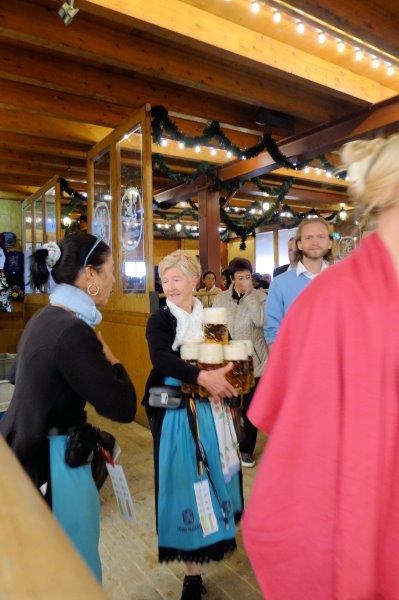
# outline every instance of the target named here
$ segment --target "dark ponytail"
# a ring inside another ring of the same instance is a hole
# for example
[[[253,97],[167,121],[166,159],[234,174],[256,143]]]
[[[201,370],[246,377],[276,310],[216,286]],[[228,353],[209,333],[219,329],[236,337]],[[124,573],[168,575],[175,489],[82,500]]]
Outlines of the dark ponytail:
[[[44,290],[49,278],[49,271],[46,262],[47,257],[48,259],[48,250],[44,249],[39,249],[30,256],[30,282],[36,290],[40,291],[44,291]]]
[[[61,256],[51,269],[51,274],[56,284],[66,283],[73,286],[82,269],[87,266],[91,266],[98,271],[110,255],[110,247],[103,241],[98,242],[98,238],[91,234],[84,232],[78,232],[67,235],[59,244],[61,252]],[[30,256],[30,268],[31,282],[35,289],[40,291],[44,291],[45,286],[49,279],[50,274],[46,259],[48,259],[49,253],[47,249],[39,249]],[[87,264],[85,265],[85,261],[88,256]]]

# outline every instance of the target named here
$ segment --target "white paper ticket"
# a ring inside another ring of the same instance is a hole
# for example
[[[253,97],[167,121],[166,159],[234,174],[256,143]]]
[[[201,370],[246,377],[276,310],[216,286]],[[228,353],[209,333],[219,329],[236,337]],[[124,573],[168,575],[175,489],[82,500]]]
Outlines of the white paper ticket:
[[[136,515],[133,501],[127,482],[125,474],[121,465],[112,466],[111,464],[107,463],[107,469],[110,476],[117,503],[118,508],[121,515],[124,519],[134,523],[136,522]]]
[[[201,481],[194,483],[194,488],[199,515],[204,537],[213,533],[217,532],[219,528],[212,504],[208,480],[201,480]]]

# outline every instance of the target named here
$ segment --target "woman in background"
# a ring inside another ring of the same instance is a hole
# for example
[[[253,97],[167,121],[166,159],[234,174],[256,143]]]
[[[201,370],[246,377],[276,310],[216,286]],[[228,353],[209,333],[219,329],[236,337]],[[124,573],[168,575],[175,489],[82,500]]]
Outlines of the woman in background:
[[[42,290],[48,281],[50,272],[57,285],[50,296],[50,304],[35,314],[24,329],[18,348],[14,379],[15,387],[10,406],[0,424],[0,431],[38,489],[47,482],[47,498],[57,519],[96,577],[101,581],[101,565],[98,551],[99,533],[99,498],[89,464],[72,468],[65,462],[67,435],[70,431],[86,423],[85,405],[87,401],[103,416],[119,422],[130,422],[134,419],[136,408],[135,390],[126,371],[94,328],[101,322],[101,314],[98,309],[106,305],[114,282],[113,261],[109,247],[99,238],[87,233],[75,233],[67,236],[58,246],[54,241],[47,244],[31,256],[31,280],[36,289]]]
[[[393,600],[399,598],[397,559],[399,552],[399,215],[399,135],[388,138],[353,142],[344,147],[342,157],[348,172],[350,193],[367,216],[378,216],[378,230],[362,240],[359,248],[343,261],[325,271],[313,281],[293,304],[284,320],[264,375],[260,382],[249,413],[252,422],[270,435],[244,519],[244,543],[263,593],[268,600]]]

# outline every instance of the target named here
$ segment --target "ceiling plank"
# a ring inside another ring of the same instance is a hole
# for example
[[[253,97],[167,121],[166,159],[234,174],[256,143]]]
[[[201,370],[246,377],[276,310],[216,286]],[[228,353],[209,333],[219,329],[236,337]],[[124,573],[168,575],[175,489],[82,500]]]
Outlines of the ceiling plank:
[[[2,130],[0,136],[0,148],[9,150],[16,149],[25,150],[29,147],[29,152],[40,155],[49,153],[56,156],[61,156],[73,158],[86,158],[86,154],[93,144],[84,144],[68,142],[61,138],[57,140],[31,135],[18,133],[14,131],[8,131]]]
[[[212,48],[220,57],[229,55],[242,65],[255,65],[273,71],[278,71],[327,89],[333,94],[340,93],[348,97],[358,98],[374,103],[395,96],[395,91],[374,81],[308,53],[271,38],[178,0],[168,0],[168,11],[159,10],[159,0],[79,0],[78,5],[87,12],[125,24],[129,22],[133,26],[155,34],[161,32],[176,40],[188,40],[201,50]]]
[[[388,3],[378,3],[367,0],[351,0],[351,2],[342,2],[342,0],[329,0],[328,3],[321,0],[295,0],[295,7],[337,28],[395,55],[399,55],[399,41],[397,33],[399,28],[399,15],[392,2]]]
[[[0,42],[0,77],[45,88],[92,98],[136,109],[147,103],[154,105],[161,104],[173,108],[174,112],[206,119],[217,120],[226,124],[242,128],[245,124],[254,126],[256,117],[256,107],[246,105],[230,100],[229,102],[207,93],[197,91],[194,95],[191,90],[177,85],[172,86],[158,80],[157,84],[135,74],[118,72],[85,64],[61,55],[49,54],[32,49],[12,46]],[[337,113],[337,108],[327,101],[325,107],[319,104],[315,117],[323,121],[331,119],[331,113]],[[62,77],[60,77],[60,62],[62,62]]]
[[[48,8],[34,4],[35,18],[31,19],[32,4],[21,0],[17,3],[4,3],[0,8],[0,35],[3,39],[26,43],[82,59],[99,62],[102,68],[106,65],[147,76],[220,96],[224,99],[235,100],[253,106],[264,106],[287,113],[312,122],[324,122],[345,114],[345,106],[322,94],[312,93],[297,87],[294,94],[290,82],[278,81],[265,73],[256,75],[237,68],[230,62],[227,66],[214,58],[200,57],[191,53],[187,61],[187,51],[160,44],[152,40],[142,39],[138,42],[136,37],[120,31],[115,31],[84,19],[80,16],[74,20],[73,27],[65,28],[58,16],[56,7],[50,12]],[[373,94],[366,95],[362,94],[365,103],[372,100]],[[263,38],[262,45],[267,46],[267,40]],[[85,88],[85,78],[81,86]],[[59,79],[63,78],[60,72]]]

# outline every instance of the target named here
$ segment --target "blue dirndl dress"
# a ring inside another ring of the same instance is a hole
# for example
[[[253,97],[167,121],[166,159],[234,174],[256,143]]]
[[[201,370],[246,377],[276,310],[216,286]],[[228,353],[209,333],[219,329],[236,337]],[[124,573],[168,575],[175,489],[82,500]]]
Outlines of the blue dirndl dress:
[[[236,524],[239,520],[243,511],[242,478],[241,470],[225,480],[220,459],[218,440],[210,402],[197,399],[195,401],[199,434],[207,459],[213,486],[209,485],[213,510],[218,524],[218,530],[205,536],[202,529],[193,484],[208,477],[205,472],[201,477],[198,473],[196,447],[186,408],[165,410],[159,444],[158,466],[157,525],[158,525],[159,561],[177,560],[200,563],[223,559],[225,553],[236,548]],[[168,377],[164,384],[173,385],[181,383]]]
[[[91,471],[91,464],[89,464],[74,468],[69,467],[65,461],[66,435],[50,435],[49,439],[50,447],[50,472],[51,478],[52,512],[82,558],[90,568],[97,580],[101,583],[102,579],[101,563],[98,549],[100,533],[100,506],[99,495]]]

